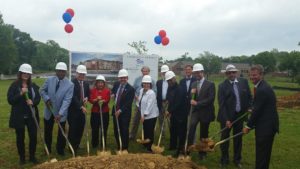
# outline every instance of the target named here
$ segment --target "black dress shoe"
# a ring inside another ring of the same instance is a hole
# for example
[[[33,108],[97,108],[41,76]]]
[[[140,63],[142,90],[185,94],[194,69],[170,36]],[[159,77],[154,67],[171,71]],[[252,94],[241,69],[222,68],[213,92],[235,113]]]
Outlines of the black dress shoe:
[[[56,153],[62,156],[66,155],[65,154],[64,151],[59,151]]]
[[[19,165],[24,165],[25,163],[25,159],[20,159],[19,161]]]
[[[29,161],[35,164],[39,163],[38,162],[38,160],[34,157],[30,157]]]

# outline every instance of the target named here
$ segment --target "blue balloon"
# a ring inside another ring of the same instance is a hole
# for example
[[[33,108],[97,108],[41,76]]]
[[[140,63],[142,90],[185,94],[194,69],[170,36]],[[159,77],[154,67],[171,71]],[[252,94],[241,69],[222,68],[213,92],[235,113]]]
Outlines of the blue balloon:
[[[154,41],[156,44],[160,44],[162,40],[163,39],[159,36],[155,36]]]
[[[70,13],[66,12],[65,12],[62,17],[65,23],[69,23],[71,21],[72,17]]]

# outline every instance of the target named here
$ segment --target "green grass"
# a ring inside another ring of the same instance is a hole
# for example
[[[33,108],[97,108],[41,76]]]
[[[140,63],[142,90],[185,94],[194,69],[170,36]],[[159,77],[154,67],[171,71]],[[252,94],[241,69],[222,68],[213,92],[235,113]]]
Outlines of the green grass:
[[[275,169],[292,169],[299,168],[300,164],[300,160],[296,160],[300,149],[300,142],[299,144],[300,137],[299,133],[300,129],[299,120],[300,122],[300,111],[293,109],[280,110],[279,117],[280,115],[280,134],[275,136],[275,142],[274,142],[270,168]],[[14,129],[8,129],[8,123],[10,112],[10,107],[7,102],[6,97],[7,90],[12,81],[0,81],[0,168],[19,168],[18,161],[18,157],[15,140],[15,134]],[[254,168],[255,160],[255,149],[254,132],[252,132],[243,138],[242,164],[245,169],[250,169]],[[219,168],[220,151],[218,147],[217,151],[208,154],[208,158],[203,161],[199,161],[197,157],[197,153],[192,153],[192,160],[198,164],[203,165],[210,169]],[[113,133],[112,117],[110,115],[110,120],[108,136],[108,149],[116,151],[116,145]],[[281,78],[279,79],[268,77],[268,81],[272,85],[288,87],[299,87],[297,84],[286,82]],[[38,139],[37,151],[36,155],[39,161],[42,162],[48,160],[44,154],[43,147],[39,138]],[[134,142],[130,142],[129,151],[131,153],[138,153],[145,152],[144,147]],[[210,133],[213,134],[219,130],[219,123],[213,122],[210,126]],[[79,151],[79,156],[86,156],[85,143],[85,138],[83,136],[81,148]],[[275,90],[277,96],[289,95],[294,93],[294,92],[283,90]],[[71,157],[71,153],[67,152],[65,157],[57,156],[54,148],[52,156],[60,160],[66,159]],[[216,86],[225,78],[221,77],[211,77],[210,80],[214,81]],[[44,104],[42,103],[39,105],[40,115],[42,118]],[[167,133],[167,139],[163,140],[163,145],[168,149],[168,131]],[[40,87],[43,83],[43,79],[36,79],[34,80]],[[55,124],[54,132],[53,145],[56,141],[56,135],[57,127]],[[163,155],[171,155],[175,152],[165,151]],[[232,160],[232,141],[230,147],[230,157]],[[32,167],[32,164],[28,163],[23,167],[28,168]],[[91,154],[96,155],[97,150],[93,148]],[[28,145],[28,137],[26,133],[26,139],[25,144]],[[230,164],[229,168],[234,168],[233,164]],[[41,124],[43,129],[43,122],[41,117]],[[26,148],[26,156],[28,153],[28,147]],[[215,102],[216,108],[218,110],[217,102]],[[199,135],[199,131],[197,131],[197,135]],[[155,144],[156,142],[158,137],[156,137]]]

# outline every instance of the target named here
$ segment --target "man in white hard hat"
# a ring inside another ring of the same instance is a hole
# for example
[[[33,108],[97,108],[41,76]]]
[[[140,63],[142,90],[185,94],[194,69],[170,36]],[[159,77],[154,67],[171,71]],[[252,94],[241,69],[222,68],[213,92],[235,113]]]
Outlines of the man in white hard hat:
[[[124,150],[128,150],[129,136],[129,127],[131,116],[132,105],[134,97],[135,94],[134,89],[128,82],[128,73],[126,69],[121,69],[118,74],[118,81],[114,83],[112,90],[112,95],[115,99],[114,107],[112,111],[114,126],[114,133],[118,148],[119,150],[120,148],[120,143],[118,137],[118,133],[116,119],[118,119],[119,123],[121,137],[122,143],[121,142],[123,151]]]
[[[138,105],[138,99],[140,92],[140,91],[142,87],[142,79],[145,75],[149,75],[150,73],[150,68],[147,66],[143,66],[141,69],[141,71],[142,75],[136,78],[133,85],[135,91],[136,109],[135,115],[134,115],[132,123],[131,131],[129,137],[131,140],[135,140],[136,135],[138,130],[140,117],[140,112],[139,112],[137,107]],[[152,79],[152,89],[155,93],[156,91],[156,87],[155,83],[157,83]]]
[[[157,95],[157,102],[158,108],[160,113],[159,114],[158,120],[159,124],[159,127],[160,129],[163,121],[164,115],[164,110],[166,103],[168,87],[168,83],[165,79],[165,75],[168,70],[169,72],[169,68],[168,65],[162,65],[161,67],[160,74],[162,79],[157,81],[156,83]],[[170,147],[170,149],[174,150],[177,148],[175,147]],[[163,130],[163,135],[164,137],[165,133]]]
[[[76,71],[76,75],[74,79],[72,79],[73,85],[74,83],[74,88],[72,100],[69,108],[68,115],[69,130],[68,137],[71,144],[75,152],[76,153],[80,143],[83,133],[86,120],[85,117],[85,113],[87,113],[87,108],[86,110],[87,102],[89,97],[90,91],[88,82],[85,81],[85,77],[87,73],[87,70],[85,65],[78,65]]]
[[[171,150],[177,150],[175,154],[173,155],[177,158],[180,153],[183,153],[183,149],[186,135],[187,119],[187,114],[185,113],[184,106],[184,88],[181,88],[178,84],[176,80],[176,77],[173,71],[167,71],[165,75],[165,79],[168,83],[168,90],[167,94],[168,108],[166,115],[170,118],[170,144],[169,146]]]
[[[214,105],[215,95],[215,87],[214,83],[209,81],[204,78],[204,68],[202,64],[198,63],[197,63],[193,65],[193,73],[195,77],[197,80],[192,84],[192,88],[191,93],[195,93],[195,98],[192,98],[190,102],[193,107],[193,112],[192,110],[189,132],[188,145],[192,145],[194,143],[194,139],[197,125],[200,121],[200,141],[207,141],[208,137],[209,126],[210,122],[214,121],[215,117],[214,111],[215,111]],[[199,156],[200,160],[203,160],[206,156],[206,152],[199,151]]]
[[[45,141],[50,152],[51,152],[52,137],[52,133],[54,121],[59,122],[65,129],[65,124],[67,119],[68,109],[72,99],[74,87],[74,85],[71,81],[66,78],[67,69],[67,65],[63,62],[58,62],[55,69],[56,71],[56,76],[52,76],[47,79],[44,84],[41,88],[40,92],[43,99],[46,104],[44,114],[44,129]],[[64,155],[64,150],[66,143],[66,141],[62,134],[58,128],[58,132],[56,148],[58,154]]]
[[[238,70],[234,65],[230,64],[226,68],[226,72],[225,72],[227,79],[222,82],[219,86],[218,91],[218,96],[219,110],[217,119],[220,123],[222,129],[227,127],[228,129],[221,133],[221,140],[228,138],[230,135],[231,128],[233,128],[233,135],[234,135],[242,131],[244,121],[247,120],[247,116],[246,116],[233,124],[231,123],[245,114],[245,112],[249,109],[251,105],[252,99],[250,88],[247,80],[243,78],[238,78]],[[241,163],[242,139],[242,135],[238,136],[233,139],[234,157],[233,161],[238,168],[241,168]],[[226,167],[229,163],[229,141],[220,146],[221,150],[221,158],[220,163],[221,167]]]

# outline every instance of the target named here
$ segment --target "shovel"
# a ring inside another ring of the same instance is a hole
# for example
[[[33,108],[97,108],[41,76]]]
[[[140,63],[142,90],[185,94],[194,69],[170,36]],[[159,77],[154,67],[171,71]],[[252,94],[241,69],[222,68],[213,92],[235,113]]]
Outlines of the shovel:
[[[137,141],[137,143],[141,144],[145,144],[150,143],[150,139],[144,139],[144,135],[143,124],[142,125],[142,138],[140,139],[135,140]]]
[[[99,156],[107,156],[111,155],[111,152],[110,151],[106,151],[106,147],[105,143],[104,132],[103,121],[102,108],[102,104],[104,103],[100,102],[100,113],[101,127],[102,145],[103,147],[102,151],[98,151],[97,154]]]
[[[166,118],[164,115],[164,117],[160,133],[158,141],[157,146],[153,145],[152,144],[151,149],[155,154],[159,154],[163,152],[164,151],[164,147],[160,147],[160,144],[161,140],[164,127],[164,123],[165,123]]]
[[[208,139],[212,140],[217,136],[227,129],[229,128],[226,126],[225,127],[220,130],[220,131],[216,133],[211,137]],[[240,120],[249,114],[251,112],[245,112],[244,114],[239,117],[231,123],[233,125]]]
[[[87,120],[87,113],[83,113],[85,114],[85,118],[86,120],[85,125],[86,139],[87,151],[89,157],[90,154],[89,139],[89,137],[88,125]]]
[[[117,150],[117,154],[120,155],[128,154],[128,151],[126,150],[122,150],[122,142],[120,130],[118,117],[116,116],[115,115],[116,121],[118,134],[119,144],[120,148],[118,152]],[[115,107],[115,111],[117,111],[116,108],[116,102],[114,106]]]
[[[75,153],[73,148],[70,142],[69,141],[69,140],[65,132],[64,131],[64,130],[61,125],[60,122],[55,120],[57,123],[62,134],[66,140],[67,143],[72,153],[73,158],[75,158]],[[53,109],[53,107],[51,106],[49,108],[48,106],[48,110],[53,114],[51,115],[55,116]]]
[[[48,158],[48,161],[51,163],[59,161],[56,158],[50,159],[50,154],[47,146],[43,137],[43,135],[40,127],[37,120],[35,115],[35,111],[33,107],[31,106],[33,105],[28,105],[31,111],[32,115],[33,118],[37,128],[38,133],[39,132],[41,140],[42,140],[44,148]],[[27,91],[25,94],[25,99],[28,100],[29,98]]]

